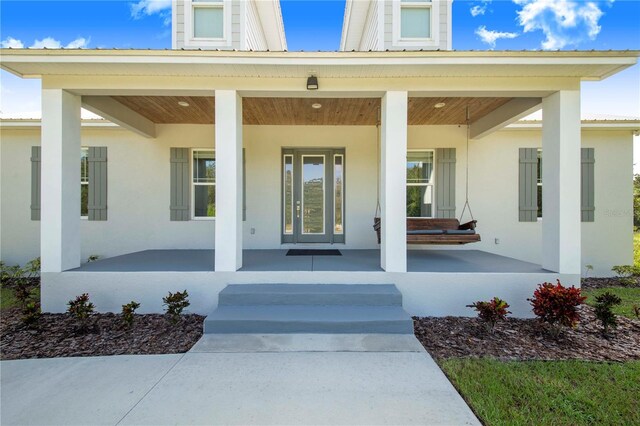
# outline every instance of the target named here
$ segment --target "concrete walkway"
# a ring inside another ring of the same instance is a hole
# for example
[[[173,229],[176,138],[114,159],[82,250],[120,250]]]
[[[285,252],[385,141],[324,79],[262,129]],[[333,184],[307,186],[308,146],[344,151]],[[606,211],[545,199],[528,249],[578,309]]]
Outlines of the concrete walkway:
[[[479,424],[474,415],[435,363],[412,336],[356,335],[351,337],[327,335],[257,335],[240,337],[241,336],[207,337],[186,354],[172,355],[124,356],[6,361],[0,363],[1,425],[57,424],[76,425],[263,424],[443,424],[450,425]]]

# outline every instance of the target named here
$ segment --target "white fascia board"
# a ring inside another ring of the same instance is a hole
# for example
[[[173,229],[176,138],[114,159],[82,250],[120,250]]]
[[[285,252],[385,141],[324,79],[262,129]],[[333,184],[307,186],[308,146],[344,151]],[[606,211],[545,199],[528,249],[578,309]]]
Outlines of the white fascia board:
[[[345,7],[345,13],[344,13],[342,30],[341,34],[340,51],[346,51],[346,44],[347,36],[350,26],[350,19],[351,9],[353,5],[353,0],[346,0]]]
[[[582,121],[581,128],[584,130],[605,130],[618,131],[623,130],[636,131],[640,131],[640,121],[613,121],[609,122],[601,121],[597,122],[587,121]],[[542,121],[530,121],[525,123],[521,122],[510,124],[501,130],[537,130],[542,129]]]
[[[190,66],[195,64],[214,65],[261,65],[284,66],[314,65],[323,66],[360,66],[377,65],[381,66],[436,65],[469,66],[484,65],[501,67],[507,65],[520,66],[560,66],[600,65],[607,68],[599,75],[605,76],[619,68],[633,66],[637,61],[638,53],[621,51],[619,55],[598,55],[587,52],[581,56],[557,55],[549,56],[547,52],[534,52],[541,55],[526,55],[515,53],[511,55],[496,55],[491,52],[439,52],[435,54],[426,52],[263,52],[185,51],[177,50],[155,51],[110,51],[102,50],[86,51],[42,50],[30,54],[13,49],[2,49],[2,68],[20,75],[19,67],[20,63],[29,64],[40,64],[43,68],[42,74],[48,74],[46,65],[54,64],[58,67],[64,64],[74,65],[86,63],[103,64],[172,64]],[[61,72],[50,72],[55,75]]]
[[[279,0],[255,0],[256,6],[259,15],[263,33],[264,33],[270,51],[287,51],[287,45],[283,21],[281,9]]]
[[[362,37],[369,15],[369,11],[372,1],[379,1],[377,0],[356,0],[354,1],[347,1],[347,5],[345,7],[345,14],[341,39],[340,51],[347,52],[358,51]]]
[[[41,119],[0,119],[0,128],[33,129],[39,129],[41,126]],[[98,120],[90,119],[81,121],[81,127],[86,128],[95,128],[118,129],[123,129],[116,124],[106,120]]]

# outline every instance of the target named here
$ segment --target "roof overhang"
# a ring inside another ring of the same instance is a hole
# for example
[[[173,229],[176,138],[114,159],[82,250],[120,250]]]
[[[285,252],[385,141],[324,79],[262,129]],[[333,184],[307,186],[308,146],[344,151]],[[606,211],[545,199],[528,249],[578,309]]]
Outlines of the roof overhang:
[[[598,81],[636,64],[640,51],[523,51],[519,52],[486,51],[328,52],[251,52],[182,50],[130,50],[0,49],[0,68],[24,78],[39,78],[50,75],[120,76],[248,77],[296,78],[307,77],[312,71],[322,78],[377,78],[454,77],[564,77],[588,81]]]

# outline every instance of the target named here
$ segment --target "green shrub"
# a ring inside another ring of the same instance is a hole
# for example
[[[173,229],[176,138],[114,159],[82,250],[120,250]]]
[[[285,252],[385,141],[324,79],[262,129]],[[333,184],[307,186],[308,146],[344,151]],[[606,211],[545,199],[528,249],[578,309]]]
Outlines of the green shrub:
[[[178,292],[174,293],[169,292],[167,296],[163,298],[163,306],[166,306],[166,313],[170,319],[173,324],[177,324],[180,320],[180,316],[185,308],[186,308],[191,304],[188,300],[188,294],[186,290],[182,292]]]
[[[40,258],[38,257],[28,262],[24,267],[20,267],[19,265],[9,266],[3,263],[0,265],[1,269],[0,275],[2,278],[2,285],[10,286],[13,288],[15,297],[19,301],[20,308],[25,309],[26,307],[31,301],[32,292],[34,287],[34,279],[40,275]]]
[[[582,296],[579,288],[562,286],[559,279],[556,285],[546,282],[539,285],[534,294],[532,299],[528,299],[532,304],[534,314],[544,323],[549,324],[552,328],[552,332],[556,335],[560,333],[562,327],[573,327],[578,323],[580,318],[577,307],[585,302],[586,297]]]
[[[95,261],[99,259],[100,256],[98,255],[90,255],[87,260],[87,263],[90,263]]]
[[[140,307],[140,304],[132,300],[130,303],[122,305],[122,319],[125,327],[130,328],[132,327],[134,322],[136,309]]]
[[[35,328],[38,324],[38,322],[42,314],[41,311],[40,303],[35,301],[29,301],[22,309],[22,315],[21,319],[24,324],[31,328]]]
[[[80,330],[86,330],[88,325],[88,321],[91,315],[94,311],[94,307],[93,303],[89,301],[89,295],[85,293],[81,295],[76,297],[75,300],[70,300],[68,303],[68,312],[76,318]]]
[[[466,307],[474,308],[478,313],[478,318],[483,321],[488,331],[493,331],[497,321],[505,321],[507,314],[512,313],[508,310],[509,304],[503,300],[495,296],[491,301],[478,301]]]
[[[585,278],[589,276],[588,275],[591,271],[592,273],[594,269],[593,265],[589,264],[585,265]]]
[[[637,282],[636,278],[640,276],[640,266],[632,265],[617,265],[612,267],[612,271],[618,276],[621,284],[627,286],[634,286]]]
[[[610,328],[615,328],[617,325],[616,315],[612,312],[612,307],[622,303],[622,299],[613,293],[607,291],[596,297],[595,312],[595,316],[601,323],[603,327],[603,333],[607,336]]]

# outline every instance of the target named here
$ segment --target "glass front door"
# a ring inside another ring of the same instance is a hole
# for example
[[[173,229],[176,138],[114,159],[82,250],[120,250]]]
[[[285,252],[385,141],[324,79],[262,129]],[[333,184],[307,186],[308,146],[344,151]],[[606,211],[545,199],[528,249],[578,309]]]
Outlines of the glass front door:
[[[284,149],[282,156],[282,243],[329,243],[344,242],[344,149]]]

